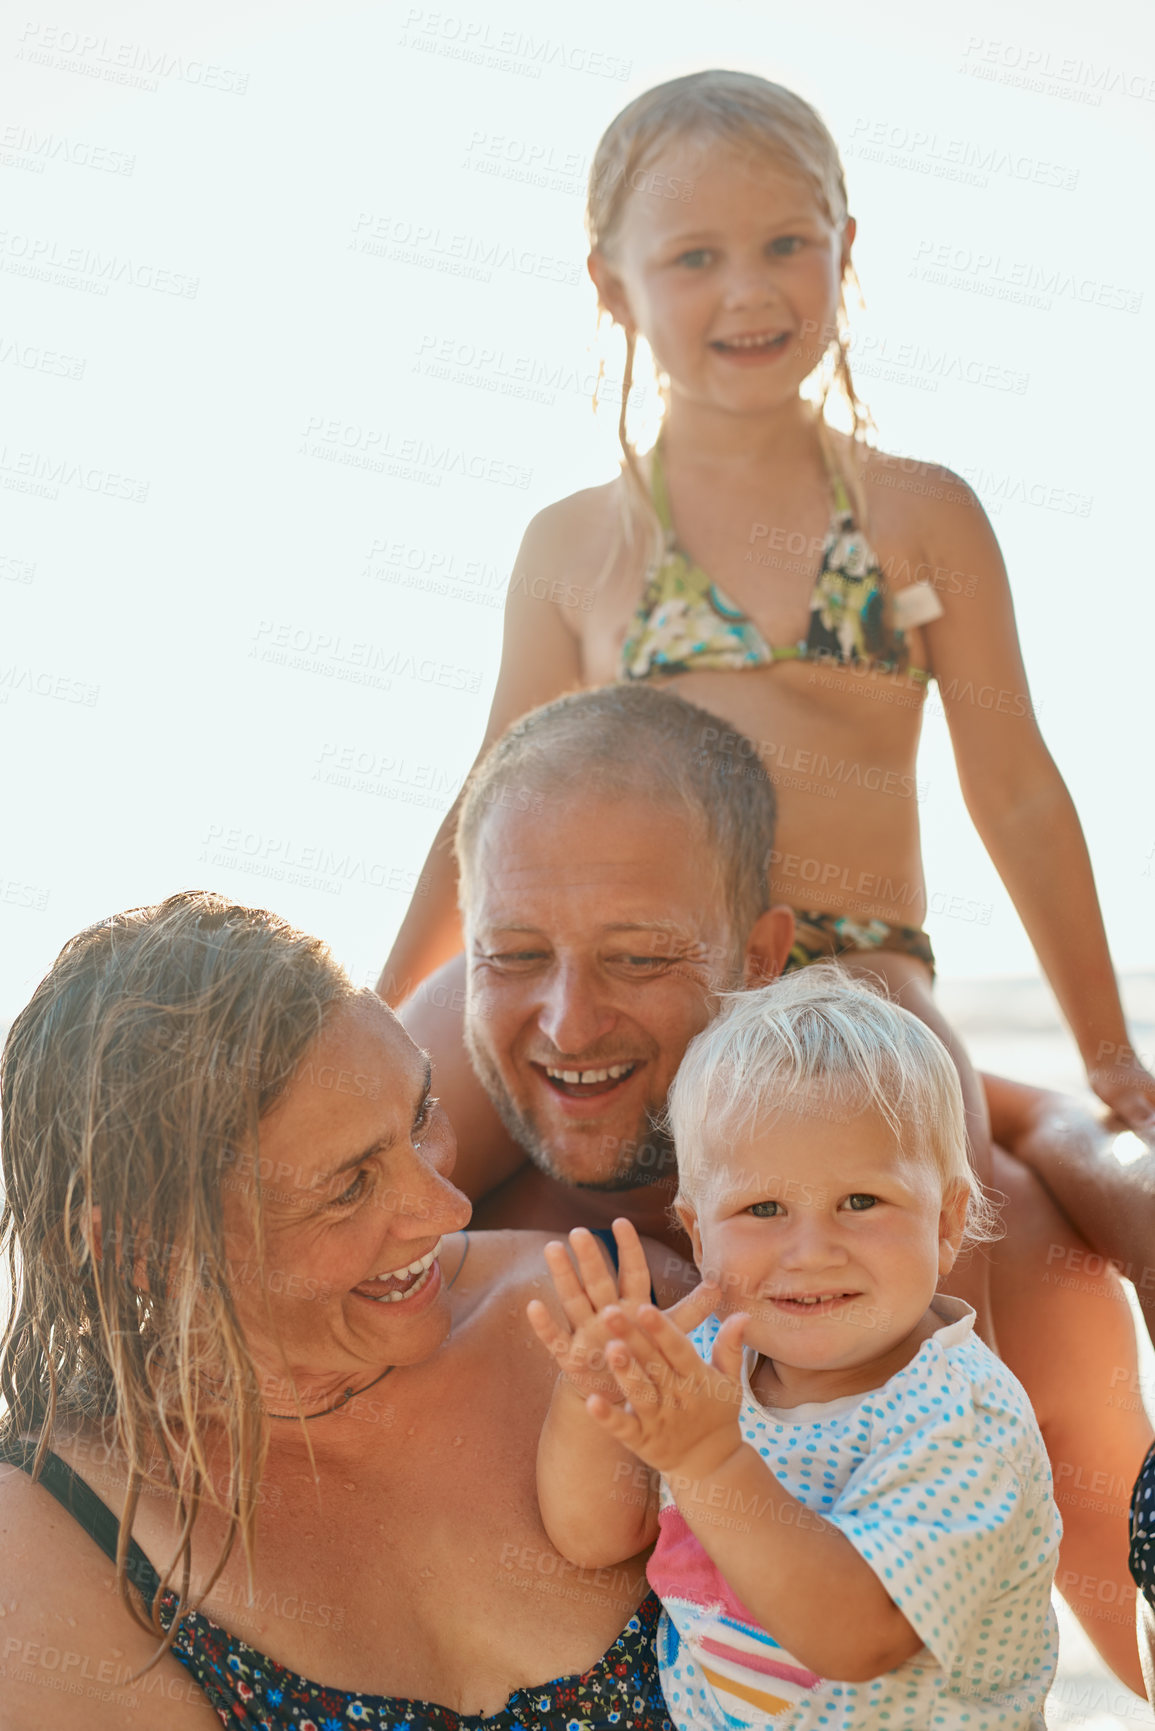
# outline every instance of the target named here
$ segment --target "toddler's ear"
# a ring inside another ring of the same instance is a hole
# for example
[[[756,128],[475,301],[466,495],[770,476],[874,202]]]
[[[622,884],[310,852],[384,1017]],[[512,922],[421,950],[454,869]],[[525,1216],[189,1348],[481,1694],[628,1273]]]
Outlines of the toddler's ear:
[[[696,1211],[692,1203],[678,1195],[672,1206],[684,1231],[691,1241],[693,1258],[696,1266],[701,1270],[702,1250],[701,1238]]]
[[[939,1226],[939,1278],[945,1278],[950,1272],[959,1253],[965,1232],[970,1193],[968,1185],[958,1182],[943,1198]]]

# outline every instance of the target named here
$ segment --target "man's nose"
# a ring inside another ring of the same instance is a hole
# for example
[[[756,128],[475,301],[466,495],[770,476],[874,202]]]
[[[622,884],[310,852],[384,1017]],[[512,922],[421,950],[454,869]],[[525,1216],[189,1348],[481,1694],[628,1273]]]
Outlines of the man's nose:
[[[538,1026],[559,1054],[577,1057],[589,1052],[613,1026],[616,1018],[613,1008],[607,1001],[596,970],[580,963],[559,958],[547,976],[538,1013]]]

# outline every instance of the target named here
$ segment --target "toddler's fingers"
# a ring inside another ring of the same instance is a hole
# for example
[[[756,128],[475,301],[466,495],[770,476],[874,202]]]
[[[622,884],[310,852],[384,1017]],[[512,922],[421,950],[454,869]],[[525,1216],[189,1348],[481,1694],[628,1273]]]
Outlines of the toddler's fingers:
[[[546,1349],[556,1358],[563,1357],[572,1340],[572,1335],[567,1335],[558,1325],[548,1307],[540,1299],[534,1299],[527,1304],[526,1315],[532,1329]]]
[[[652,1338],[638,1327],[636,1319],[631,1319],[617,1307],[610,1307],[600,1314],[610,1336],[606,1351],[607,1361],[612,1363],[612,1347],[619,1347],[630,1353],[653,1381],[659,1381],[668,1371],[668,1366]],[[663,1313],[654,1310],[654,1306],[646,1305],[642,1310],[651,1311],[658,1316],[663,1327],[667,1326]]]
[[[716,1284],[704,1279],[698,1286],[662,1314],[684,1334],[688,1334],[713,1312],[720,1296],[720,1290]]]
[[[545,1260],[566,1317],[575,1331],[594,1314],[594,1308],[564,1244],[558,1241],[550,1241],[544,1248]]]
[[[651,1367],[643,1365],[621,1341],[614,1341],[607,1349],[607,1363],[619,1389],[636,1412],[656,1406],[660,1400],[659,1390],[649,1373]],[[654,1366],[655,1370],[660,1377],[662,1367]]]
[[[570,1246],[586,1294],[594,1309],[598,1310],[618,1300],[618,1281],[602,1244],[586,1227],[572,1229],[569,1235]]]
[[[650,1304],[639,1309],[637,1320],[638,1325],[646,1336],[651,1348],[657,1348],[669,1366],[676,1374],[684,1376],[702,1368],[702,1360],[686,1336],[669,1319],[667,1315]]]
[[[711,1359],[714,1368],[723,1376],[735,1382],[741,1382],[743,1352],[742,1337],[749,1318],[748,1313],[734,1312],[725,1320],[715,1339]]]
[[[586,1412],[615,1438],[627,1447],[636,1448],[641,1440],[641,1426],[636,1416],[619,1405],[612,1404],[600,1395],[592,1394],[586,1400]]]
[[[649,1267],[641,1241],[631,1221],[622,1216],[613,1221],[613,1230],[619,1253],[619,1282],[622,1300],[634,1303],[644,1303],[649,1299],[651,1287]]]

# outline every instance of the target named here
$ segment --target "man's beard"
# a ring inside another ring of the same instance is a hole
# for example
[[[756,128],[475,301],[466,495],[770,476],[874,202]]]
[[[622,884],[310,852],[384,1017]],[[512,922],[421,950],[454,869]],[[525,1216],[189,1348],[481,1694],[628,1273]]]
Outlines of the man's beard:
[[[546,1176],[570,1187],[606,1193],[630,1190],[673,1179],[676,1175],[676,1157],[672,1138],[647,1110],[632,1138],[615,1138],[618,1144],[617,1159],[611,1172],[598,1180],[575,1180],[553,1157],[552,1151],[532,1116],[518,1108],[492,1058],[475,1038],[467,1016],[464,1030],[465,1042],[471,1064],[507,1132]]]

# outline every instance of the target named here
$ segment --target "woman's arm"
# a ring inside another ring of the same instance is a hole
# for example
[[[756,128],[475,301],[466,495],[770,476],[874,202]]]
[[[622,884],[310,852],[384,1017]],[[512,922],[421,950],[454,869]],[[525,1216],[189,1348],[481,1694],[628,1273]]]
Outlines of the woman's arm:
[[[112,1565],[78,1524],[46,1491],[15,1466],[0,1465],[0,1602],[6,1607],[0,1642],[0,1731],[153,1731],[160,1725],[172,1731],[219,1731],[221,1721],[183,1665],[169,1653],[146,1671],[157,1641],[133,1622],[120,1598]]]
[[[557,573],[572,562],[573,500],[564,500],[541,511],[528,525],[512,571],[506,604],[502,658],[491,709],[478,759],[521,715],[582,683],[580,643],[561,602],[550,598],[558,590]],[[378,980],[376,991],[394,1008],[413,993],[421,981],[462,949],[463,939],[457,904],[458,873],[453,847],[462,795],[458,795],[436,833],[416,891]]]
[[[1108,948],[1087,848],[1074,805],[1035,723],[1004,564],[993,531],[977,499],[960,479],[941,472],[950,483],[947,500],[935,501],[923,531],[928,562],[968,574],[974,592],[944,596],[944,615],[926,628],[932,662],[946,714],[966,807],[1020,916],[1077,1043],[1094,1090],[1133,1125],[1155,1120],[1155,1080],[1134,1060]]]

